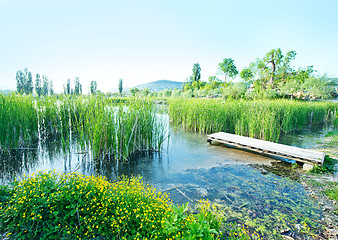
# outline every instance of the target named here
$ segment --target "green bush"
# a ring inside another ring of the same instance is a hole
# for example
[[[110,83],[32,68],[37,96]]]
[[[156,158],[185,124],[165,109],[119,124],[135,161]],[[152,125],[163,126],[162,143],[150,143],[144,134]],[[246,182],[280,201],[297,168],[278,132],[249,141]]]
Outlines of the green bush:
[[[187,211],[188,206],[177,207],[171,203],[166,194],[157,192],[155,188],[143,184],[140,178],[123,179],[119,181],[109,182],[103,177],[85,176],[76,173],[60,174],[53,172],[39,172],[20,181],[15,181],[10,187],[1,187],[0,192],[1,196],[0,217],[1,232],[6,234],[9,239],[168,239],[214,239],[218,233],[221,222],[221,217],[215,215],[202,204],[200,213],[192,214]]]
[[[322,166],[315,165],[310,171],[310,172],[315,173],[334,173],[335,171],[335,165],[337,161],[338,160],[333,159],[326,155]]]

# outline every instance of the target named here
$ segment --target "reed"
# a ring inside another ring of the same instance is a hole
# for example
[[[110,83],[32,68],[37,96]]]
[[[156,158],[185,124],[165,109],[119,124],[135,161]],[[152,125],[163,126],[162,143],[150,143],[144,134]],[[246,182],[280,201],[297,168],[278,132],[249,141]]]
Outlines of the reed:
[[[249,101],[242,100],[232,101],[225,101],[213,99],[173,99],[169,101],[169,109],[170,121],[173,126],[182,128],[188,130],[203,133],[209,133],[221,131],[277,142],[281,134],[286,134],[298,130],[302,130],[315,125],[320,125],[326,123],[332,123],[335,119],[337,115],[338,104],[330,102],[307,102],[284,100],[271,100]]]
[[[7,151],[11,149],[18,148],[25,148],[29,147],[33,144],[36,139],[38,135],[38,121],[35,109],[33,98],[28,96],[26,97],[14,95],[14,94],[7,96],[0,94],[0,152]]]
[[[108,99],[102,96],[79,96],[49,97],[36,99],[30,96],[16,96],[18,95],[5,96],[1,95],[0,118],[1,122],[0,135],[1,135],[0,150],[9,150],[18,147],[25,147],[39,140],[47,140],[52,137],[60,140],[64,151],[69,151],[72,138],[77,141],[79,149],[90,152],[94,158],[110,155],[116,160],[126,161],[134,152],[146,150],[153,151],[161,150],[165,136],[165,127],[162,122],[157,119],[155,106],[151,100],[141,99],[129,99],[125,102]]]

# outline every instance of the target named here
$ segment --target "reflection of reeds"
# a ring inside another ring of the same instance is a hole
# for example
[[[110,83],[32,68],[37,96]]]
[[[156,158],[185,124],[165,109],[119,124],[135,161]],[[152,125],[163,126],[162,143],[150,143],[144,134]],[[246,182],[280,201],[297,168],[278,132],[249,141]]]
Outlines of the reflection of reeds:
[[[313,125],[316,125],[334,121],[337,114],[338,104],[330,102],[305,102],[284,100],[258,101],[225,101],[210,99],[178,99],[170,100],[169,109],[170,121],[174,126],[202,133],[207,133],[223,131],[277,142],[281,133],[288,133],[297,130],[301,130]]]
[[[130,100],[124,103],[98,96],[94,97],[49,97],[41,99],[35,99],[29,96],[15,96],[17,95],[5,96],[1,95],[0,118],[1,122],[0,131],[1,138],[0,143],[0,150],[9,150],[18,147],[25,147],[30,145],[34,140],[38,140],[38,136],[43,139],[47,139],[52,136],[59,138],[65,151],[69,149],[71,138],[76,137],[80,150],[90,150],[94,157],[109,155],[113,156],[115,160],[126,160],[133,153],[137,151],[148,150],[160,150],[164,140],[164,133],[165,129],[161,122],[157,119],[155,112],[154,104],[148,100]]]

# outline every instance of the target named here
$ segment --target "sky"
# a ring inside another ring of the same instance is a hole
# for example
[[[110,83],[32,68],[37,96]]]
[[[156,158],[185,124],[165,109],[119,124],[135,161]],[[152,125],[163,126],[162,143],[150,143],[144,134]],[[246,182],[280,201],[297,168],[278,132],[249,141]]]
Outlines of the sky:
[[[98,89],[104,92],[117,88],[121,77],[126,88],[149,82],[163,79],[177,81],[183,81],[191,75],[194,62],[200,64],[202,80],[207,80],[209,76],[218,74],[218,64],[225,58],[232,58],[239,72],[257,58],[261,58],[272,49],[281,48],[283,53],[294,50],[297,54],[293,64],[295,68],[313,65],[319,74],[326,74],[330,77],[338,77],[338,0],[292,0],[274,1],[230,0],[125,0],[121,1],[109,0],[0,0],[0,89],[16,89],[15,73],[27,67],[34,76],[38,73],[52,79],[55,92],[61,92],[68,78],[73,82],[75,77],[79,77],[84,93],[88,92],[90,81],[97,81]]]

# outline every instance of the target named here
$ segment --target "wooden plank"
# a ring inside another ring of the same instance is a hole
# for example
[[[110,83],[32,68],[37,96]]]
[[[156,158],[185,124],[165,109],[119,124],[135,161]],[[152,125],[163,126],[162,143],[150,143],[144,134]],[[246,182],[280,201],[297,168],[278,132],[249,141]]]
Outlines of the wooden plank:
[[[208,141],[214,141],[219,142],[238,147],[254,151],[261,153],[287,158],[305,163],[316,164],[322,165],[325,157],[325,153],[320,152],[312,150],[304,149],[296,147],[280,144],[258,139],[241,136],[222,132],[221,132],[208,135]]]

